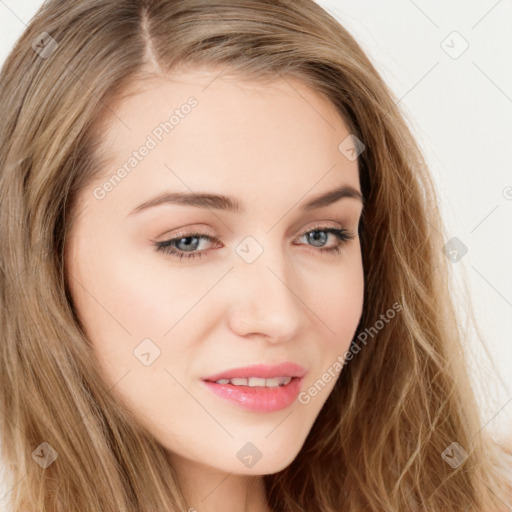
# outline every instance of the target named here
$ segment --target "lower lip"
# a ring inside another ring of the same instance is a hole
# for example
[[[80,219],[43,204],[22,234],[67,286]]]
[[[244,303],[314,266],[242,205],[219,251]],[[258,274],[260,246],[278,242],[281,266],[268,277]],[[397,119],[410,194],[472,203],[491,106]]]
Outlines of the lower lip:
[[[203,381],[206,386],[213,392],[219,396],[237,405],[250,410],[260,412],[274,412],[289,407],[296,399],[299,394],[302,378],[294,377],[287,385],[270,388],[266,387],[237,386],[230,384],[218,384],[214,382],[207,381]]]

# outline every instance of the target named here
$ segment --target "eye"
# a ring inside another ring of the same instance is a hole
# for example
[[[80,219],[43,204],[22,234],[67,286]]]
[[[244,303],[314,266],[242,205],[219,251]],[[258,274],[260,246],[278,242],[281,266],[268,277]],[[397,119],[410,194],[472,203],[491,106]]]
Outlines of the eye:
[[[328,239],[330,234],[335,236],[336,245],[329,247],[322,247],[312,252],[332,254],[340,254],[341,250],[345,243],[355,238],[354,234],[343,228],[317,226],[317,227],[302,234],[299,238],[306,237],[307,242],[313,243],[313,247],[318,247],[317,243],[323,245]]]
[[[209,242],[220,243],[220,238],[203,233],[187,233],[164,241],[158,242],[154,242],[155,250],[180,259],[184,257],[188,259],[202,256],[203,254],[208,255],[208,252],[197,252],[200,244],[200,240],[205,240]],[[316,249],[312,249],[312,253],[318,253],[339,254],[343,245],[349,241],[355,238],[355,234],[343,228],[318,226],[302,234],[299,238],[306,237],[307,243],[312,243]],[[317,247],[327,242],[329,235],[333,235],[336,242],[335,246],[327,247]]]
[[[196,252],[198,247],[198,240],[203,239],[212,242],[220,243],[220,241],[217,237],[213,237],[207,234],[201,233],[190,233],[160,242],[153,243],[157,252],[162,252],[181,259],[184,257],[187,258],[202,257],[202,252]]]

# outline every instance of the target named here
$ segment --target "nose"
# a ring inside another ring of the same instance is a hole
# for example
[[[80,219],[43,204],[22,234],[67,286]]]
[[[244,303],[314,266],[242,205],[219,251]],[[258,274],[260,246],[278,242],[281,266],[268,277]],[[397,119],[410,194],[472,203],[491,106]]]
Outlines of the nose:
[[[285,262],[282,254],[272,258],[266,250],[257,260],[250,264],[243,261],[238,261],[231,275],[230,299],[232,303],[229,316],[230,328],[237,334],[241,336],[256,335],[264,336],[268,341],[276,343],[287,341],[294,338],[303,330],[308,317],[306,313],[307,307],[307,297],[301,297],[300,285],[289,264]]]

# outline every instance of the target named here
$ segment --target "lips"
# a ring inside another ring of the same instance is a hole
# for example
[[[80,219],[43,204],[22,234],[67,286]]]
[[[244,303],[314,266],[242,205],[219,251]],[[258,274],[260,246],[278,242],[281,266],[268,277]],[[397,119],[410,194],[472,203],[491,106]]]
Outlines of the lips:
[[[202,382],[207,389],[225,401],[230,403],[236,407],[259,413],[270,413],[282,410],[291,406],[296,400],[301,388],[302,378],[294,376],[288,384],[276,387],[252,387],[243,385],[223,384],[207,381]]]
[[[301,388],[303,378],[306,373],[306,369],[300,365],[290,362],[286,362],[276,365],[257,364],[245,367],[235,368],[206,377],[202,380],[205,387],[219,397],[238,407],[260,413],[269,413],[284,409],[292,405],[296,400]]]
[[[222,379],[244,378],[248,379],[252,377],[268,379],[279,377],[295,377],[302,378],[306,373],[306,369],[298,364],[290,362],[285,362],[280,364],[274,365],[257,364],[249,366],[230,369],[204,378],[202,380],[211,382],[215,382]]]

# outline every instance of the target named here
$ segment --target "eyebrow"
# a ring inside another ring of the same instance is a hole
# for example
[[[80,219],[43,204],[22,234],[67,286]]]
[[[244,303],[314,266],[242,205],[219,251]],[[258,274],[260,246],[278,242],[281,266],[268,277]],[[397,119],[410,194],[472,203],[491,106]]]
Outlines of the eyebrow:
[[[130,215],[154,207],[164,204],[169,204],[219,210],[240,214],[246,212],[241,203],[236,198],[218,194],[195,192],[191,193],[175,192],[165,192],[143,203],[138,206],[127,215]],[[334,203],[343,198],[353,198],[365,203],[362,195],[358,190],[351,186],[345,184],[335,189],[315,196],[303,203],[299,205],[299,209],[305,211],[309,211],[325,207]]]

